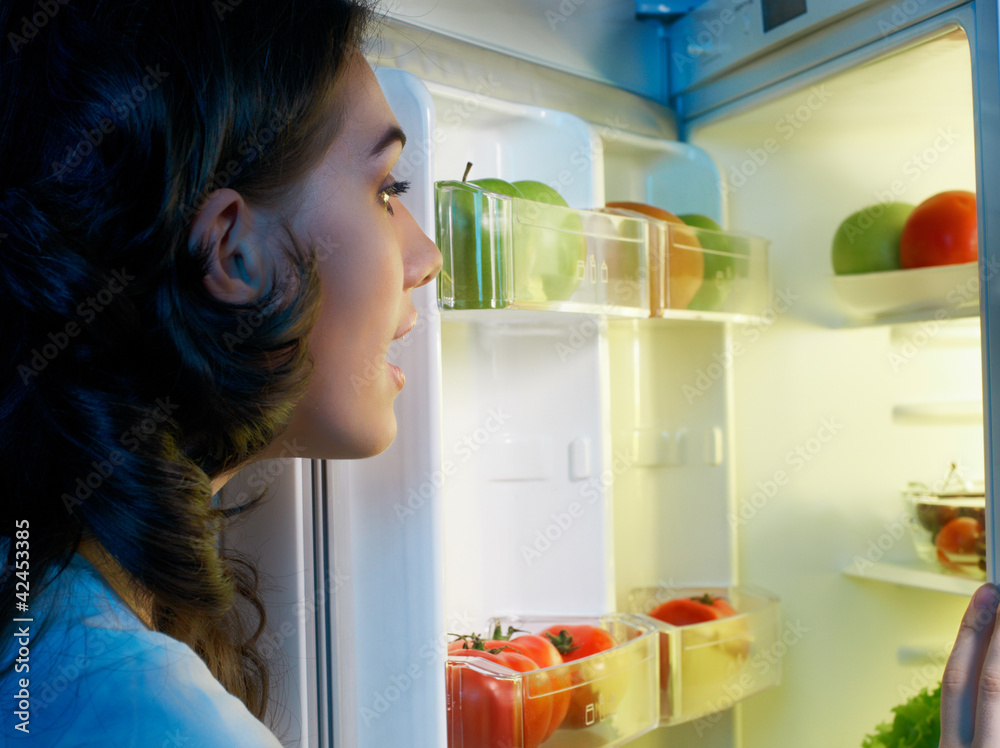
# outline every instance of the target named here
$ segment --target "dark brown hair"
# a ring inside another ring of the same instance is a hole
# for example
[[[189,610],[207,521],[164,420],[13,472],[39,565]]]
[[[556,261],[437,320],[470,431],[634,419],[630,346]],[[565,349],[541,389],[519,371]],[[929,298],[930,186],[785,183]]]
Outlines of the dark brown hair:
[[[236,189],[252,204],[282,205],[338,132],[337,79],[351,50],[358,49],[372,12],[363,3],[334,0],[118,0],[110,2],[18,1],[0,3],[0,359],[0,471],[6,478],[0,501],[0,611],[0,642],[10,643],[14,602],[15,521],[30,521],[32,580],[66,567],[84,532],[91,533],[141,588],[152,595],[155,628],[191,645],[225,687],[262,719],[268,706],[268,665],[256,646],[266,623],[253,562],[219,548],[220,530],[237,510],[213,506],[210,479],[249,462],[281,433],[305,387],[311,365],[305,341],[319,308],[315,255],[290,240],[285,251],[290,261],[265,296],[252,306],[220,303],[203,289],[206,250],[188,243],[191,222],[206,195],[223,185]]]

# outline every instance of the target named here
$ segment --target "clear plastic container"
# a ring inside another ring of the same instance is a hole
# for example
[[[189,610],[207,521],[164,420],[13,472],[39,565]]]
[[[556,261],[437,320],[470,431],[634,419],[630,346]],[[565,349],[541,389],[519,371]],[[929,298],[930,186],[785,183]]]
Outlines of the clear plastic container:
[[[676,225],[624,209],[577,210],[489,192],[468,183],[449,181],[436,183],[437,241],[444,258],[438,284],[440,305],[446,309],[516,309],[558,310],[632,317],[686,316],[673,313],[683,310],[699,316],[750,317],[762,314],[769,301],[768,242],[755,236]]]
[[[911,483],[902,494],[913,530],[914,545],[920,558],[938,570],[982,580],[986,578],[985,487],[983,481],[963,487],[934,489],[920,483]]]
[[[651,275],[653,279],[653,294],[657,316],[674,316],[679,311],[754,317],[762,314],[768,305],[770,296],[767,257],[769,242],[756,236],[687,226],[651,219]]]
[[[445,181],[436,183],[437,242],[443,256],[443,266],[438,283],[440,305],[447,309],[541,309],[645,317],[650,316],[648,261],[648,224],[643,220],[593,211],[577,210],[489,192],[462,182]]]
[[[748,587],[698,588],[672,588],[661,586],[635,589],[630,595],[629,606],[633,612],[647,614],[668,600],[708,594],[725,599],[738,614],[715,620],[682,626],[676,626],[650,618],[660,631],[660,706],[661,724],[677,724],[701,718],[730,708],[733,704],[780,682],[781,660],[789,645],[781,640],[778,599],[767,592]]]
[[[448,657],[446,667],[448,747],[453,748],[566,748],[584,745],[597,748],[622,745],[659,725],[657,628],[651,618],[615,613],[599,617],[562,616],[500,619],[498,623],[537,634],[554,625],[595,625],[609,632],[619,644],[614,648],[560,665],[522,673],[480,657]],[[561,703],[565,715],[541,743],[538,712],[550,712],[545,700],[557,709]]]

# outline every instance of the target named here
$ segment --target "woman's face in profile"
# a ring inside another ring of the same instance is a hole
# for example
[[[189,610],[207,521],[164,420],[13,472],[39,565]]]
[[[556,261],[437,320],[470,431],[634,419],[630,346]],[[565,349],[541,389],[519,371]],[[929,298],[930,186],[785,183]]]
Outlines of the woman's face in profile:
[[[402,152],[401,131],[371,68],[360,54],[352,56],[341,84],[340,106],[344,108],[343,126],[318,168],[309,175],[303,185],[301,207],[291,220],[296,238],[317,248],[323,298],[321,312],[308,340],[315,366],[306,397],[299,403],[280,442],[295,440],[303,450],[292,456],[322,458],[356,458],[374,455],[389,447],[397,432],[392,402],[403,387],[403,373],[385,361],[391,342],[411,330],[417,316],[409,292],[435,278],[441,267],[441,254],[394,195],[397,184],[392,171]]]

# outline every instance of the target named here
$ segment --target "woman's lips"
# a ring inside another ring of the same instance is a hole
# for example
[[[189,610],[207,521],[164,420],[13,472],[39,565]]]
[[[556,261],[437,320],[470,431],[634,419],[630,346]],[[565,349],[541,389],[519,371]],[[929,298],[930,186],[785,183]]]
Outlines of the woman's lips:
[[[402,324],[393,338],[393,341],[401,339],[411,331],[415,325],[417,318],[417,313],[415,309],[406,322]],[[398,366],[386,361],[386,365],[400,390],[405,384],[405,376],[402,370]]]
[[[400,368],[393,364],[386,362],[387,367],[396,383],[398,388],[402,389],[405,383],[405,376],[403,372]]]

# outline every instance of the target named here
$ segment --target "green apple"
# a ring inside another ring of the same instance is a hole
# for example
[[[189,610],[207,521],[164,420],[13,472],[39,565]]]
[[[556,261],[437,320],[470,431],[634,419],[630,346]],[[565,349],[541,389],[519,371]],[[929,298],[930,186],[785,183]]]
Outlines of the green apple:
[[[509,182],[494,178],[485,178],[463,183],[470,189],[452,189],[449,215],[444,225],[439,225],[438,243],[445,255],[445,265],[439,278],[439,292],[441,296],[454,298],[455,309],[480,309],[506,306],[516,284],[511,276],[512,269],[505,263],[505,234],[499,229],[504,217],[490,209],[490,202],[485,193],[489,192],[523,199],[521,192]]]
[[[526,197],[514,184],[498,178],[482,178],[484,179],[470,180],[467,184],[475,185],[487,191],[514,197]]]
[[[707,311],[720,311],[731,293],[736,275],[735,258],[731,241],[724,233],[708,233],[723,231],[722,227],[710,217],[699,214],[685,214],[678,216],[684,223],[695,228],[708,230],[698,232],[698,238],[703,248],[710,251],[704,252],[704,282],[693,299],[688,305],[688,309]]]
[[[580,216],[567,210],[548,211],[537,206],[520,204],[522,222],[515,228],[515,245],[520,243],[530,257],[528,286],[520,295],[529,299],[558,301],[570,298],[580,284],[578,265],[586,260],[587,249]],[[539,203],[568,208],[567,202],[555,189],[544,183],[532,180],[520,180],[512,183],[526,199]]]
[[[835,274],[851,274],[886,271],[900,269],[900,239],[905,223],[915,206],[907,203],[893,202],[872,205],[852,214],[840,224],[832,243],[832,263]]]
[[[450,191],[449,215],[440,217],[438,243],[445,255],[445,264],[439,282],[441,297],[453,298],[456,309],[475,309],[507,306],[512,296],[519,301],[565,300],[571,296],[579,284],[577,263],[587,257],[580,216],[568,209],[568,205],[558,192],[544,183],[529,180],[512,183],[496,178],[483,178],[462,183],[467,189],[455,185]],[[520,199],[514,202],[490,199],[488,192]],[[512,224],[511,232],[505,230],[509,220]],[[554,211],[546,205],[558,206]]]

